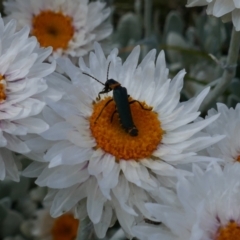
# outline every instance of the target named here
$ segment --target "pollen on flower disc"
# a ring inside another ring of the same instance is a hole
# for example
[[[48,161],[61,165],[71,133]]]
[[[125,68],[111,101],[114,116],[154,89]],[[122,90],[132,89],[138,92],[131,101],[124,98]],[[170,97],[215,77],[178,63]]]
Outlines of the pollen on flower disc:
[[[226,226],[222,227],[219,228],[216,238],[213,240],[240,240],[240,225],[234,221],[230,221]]]
[[[240,162],[240,154],[236,159],[237,162]]]
[[[75,219],[74,219],[73,215],[69,213],[70,214],[65,214],[55,219],[53,226],[51,230],[52,238],[54,240],[71,240],[76,239],[78,230],[79,220]]]
[[[120,123],[118,114],[116,113],[113,118],[113,120],[111,123],[111,118],[116,108],[115,102],[111,101],[104,109],[105,104],[112,98],[108,97],[93,105],[93,112],[90,118],[90,128],[93,135],[97,143],[97,148],[100,148],[106,152],[112,154],[117,160],[121,159],[128,160],[132,159],[136,160],[140,160],[147,157],[150,157],[161,141],[163,134],[163,130],[161,129],[161,125],[158,119],[158,115],[154,112],[150,110],[152,109],[142,101],[141,103],[144,108],[144,110],[137,101],[129,105],[132,113],[133,121],[138,130],[138,136],[130,136],[123,128]],[[96,122],[96,119],[103,108],[104,108],[100,116]]]
[[[7,96],[6,95],[6,81],[4,76],[0,74],[0,103],[4,102],[5,101]]]
[[[69,41],[71,40],[74,34],[74,29],[72,25],[72,18],[68,16],[66,16],[60,12],[44,11],[33,17],[32,22],[32,30],[31,34],[35,36],[42,47],[47,47],[52,46],[53,50],[60,49],[66,49],[68,46]]]

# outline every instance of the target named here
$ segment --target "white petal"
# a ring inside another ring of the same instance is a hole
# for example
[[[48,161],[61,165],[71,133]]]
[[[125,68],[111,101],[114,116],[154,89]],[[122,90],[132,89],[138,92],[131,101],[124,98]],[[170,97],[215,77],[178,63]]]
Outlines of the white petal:
[[[119,205],[116,200],[113,202],[114,204],[117,217],[118,220],[121,226],[124,230],[126,232],[130,235],[133,236],[132,229],[133,223],[134,225],[135,220],[134,216],[132,216],[127,213],[120,208]]]
[[[96,224],[100,222],[102,216],[104,201],[105,203],[106,199],[102,194],[98,187],[98,185],[95,179],[93,178],[91,178],[89,182],[88,189],[87,206],[87,210],[89,217],[94,224]]]
[[[15,136],[7,134],[4,134],[5,137],[7,141],[7,145],[6,147],[10,150],[20,153],[26,153],[30,152],[30,150],[24,142]]]
[[[240,13],[240,9],[235,9],[232,13],[232,17],[233,23],[236,29],[236,31],[240,31],[240,15],[239,17]]]
[[[105,152],[99,149],[95,151],[94,152],[89,161],[88,170],[91,175],[95,175],[95,176],[102,172],[103,168],[103,164]]]
[[[237,0],[233,0],[234,3],[236,8],[240,8],[240,2]]]
[[[141,160],[142,164],[151,169],[154,170],[162,171],[164,173],[165,171],[165,173],[169,171],[173,171],[175,168],[169,164],[167,164],[162,161],[156,161],[148,159],[144,159],[146,160]]]
[[[94,225],[94,228],[98,237],[100,238],[104,238],[106,234],[106,232],[108,229],[110,225],[112,217],[112,208],[109,206],[104,206],[104,207],[101,220],[100,222]]]
[[[134,160],[130,160],[126,161],[124,160],[120,160],[120,167],[122,170],[127,180],[131,182],[136,184],[137,186],[141,186],[141,181],[137,171],[138,165]]]
[[[50,212],[53,217],[57,217],[70,210],[82,199],[86,197],[86,186],[83,184],[77,184],[71,187],[59,190],[57,194],[55,195],[51,208]]]
[[[140,46],[136,46],[130,54],[126,60],[123,65],[122,72],[123,76],[122,74],[121,78],[123,86],[128,86],[129,84],[129,83],[132,79],[133,74],[137,66],[138,61],[140,53]]]
[[[164,51],[161,51],[158,56],[157,58],[156,65],[155,78],[156,86],[158,87],[164,85],[168,78],[168,76],[169,71],[166,66],[165,55]]]
[[[0,156],[0,180],[4,180],[5,179],[6,173],[4,161],[1,155]]]
[[[19,181],[19,174],[18,169],[15,162],[15,158],[14,154],[10,151],[6,149],[1,148],[1,157],[0,161],[2,161],[3,160],[5,164],[5,171],[7,176],[11,179],[15,181]],[[1,180],[1,176],[0,174],[0,178]],[[4,171],[4,166],[3,169]]]
[[[81,135],[78,131],[75,131],[73,130],[68,132],[68,138],[66,138],[74,144],[82,148],[91,148],[95,146],[96,146],[95,139],[93,138],[89,138],[91,137]]]
[[[36,162],[34,162],[32,163],[25,168],[22,173],[23,176],[31,178],[32,177],[38,177],[47,166],[47,164]]]
[[[161,222],[164,220],[164,215],[160,213],[163,213],[164,212],[163,209],[164,211],[164,206],[159,205],[161,204],[150,203],[146,203],[145,206],[149,212],[152,216],[152,218],[153,216],[158,223],[158,221]]]
[[[29,138],[31,139],[25,141],[25,142],[30,149],[36,153],[43,153],[51,146],[53,142],[46,140],[41,137],[37,137],[33,138]]]
[[[217,17],[223,16],[224,15],[234,10],[235,7],[233,1],[231,0],[232,1],[226,0],[216,0],[213,9],[213,15]]]
[[[67,138],[68,132],[71,128],[72,130],[72,126],[71,126],[66,122],[59,122],[52,126],[51,127],[50,129],[41,134],[42,137],[48,140],[65,140]]]
[[[93,153],[93,151],[94,150],[85,148],[86,149],[82,149],[76,146],[69,146],[71,147],[63,148],[65,149],[59,151],[56,156],[52,158],[50,162],[49,167],[50,168],[61,165],[73,165],[77,164],[82,163],[89,160]]]
[[[20,119],[15,122],[21,125],[26,126],[28,129],[28,133],[34,133],[39,134],[45,131],[49,128],[48,124],[47,124],[42,120],[38,118],[28,117],[30,118]]]
[[[117,186],[113,189],[113,193],[118,201],[122,209],[128,213],[132,214],[133,215],[137,216],[137,214],[134,210],[134,209],[127,205],[127,204],[129,197],[130,191],[129,187],[128,182],[125,178],[126,177],[121,176],[119,179],[119,182]]]
[[[220,115],[218,114],[214,116],[213,116],[210,118],[198,122],[192,123],[181,128],[181,129],[170,132],[163,136],[162,143],[167,144],[177,143],[178,142],[183,141],[189,138],[204,128],[212,122],[216,120]]]
[[[187,7],[202,6],[207,5],[207,1],[205,0],[188,0],[186,7]]]
[[[146,56],[144,57],[142,61],[139,65],[138,67],[144,68],[145,66],[146,65],[150,62],[154,62],[155,60],[156,53],[156,49],[152,49],[152,50],[148,52]]]
[[[97,175],[98,181],[98,183],[101,188],[102,191],[105,196],[109,199],[111,199],[110,195],[110,191],[109,190],[115,187],[118,183],[120,169],[119,164],[115,163],[113,168],[109,174],[104,176],[102,174],[98,176]],[[106,193],[108,193],[107,195],[105,194],[104,193],[104,189]]]
[[[69,187],[77,183],[81,183],[85,181],[89,178],[89,174],[87,170],[84,166],[83,164],[79,164],[75,166],[62,166],[49,169],[50,168],[45,168],[36,181],[36,183],[40,186],[47,186],[51,188],[57,188],[59,189]]]

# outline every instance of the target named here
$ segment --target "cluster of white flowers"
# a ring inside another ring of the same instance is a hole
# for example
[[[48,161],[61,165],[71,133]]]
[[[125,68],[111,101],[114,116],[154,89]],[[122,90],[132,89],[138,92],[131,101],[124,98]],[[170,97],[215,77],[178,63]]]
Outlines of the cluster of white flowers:
[[[60,93],[53,89],[48,88],[45,77],[55,70],[55,64],[43,63],[51,53],[51,48],[45,49],[39,47],[35,37],[28,38],[29,34],[29,28],[24,28],[17,32],[15,32],[16,25],[14,20],[10,21],[5,27],[2,19],[0,19],[0,36],[1,40],[0,53],[0,94],[1,122],[0,126],[1,136],[0,147],[1,145],[0,160],[0,180],[3,180],[6,176],[16,181],[19,180],[18,170],[19,164],[16,165],[14,159],[15,157],[11,151],[22,154],[30,152],[30,150],[21,138],[28,134],[38,134],[48,129],[48,125],[43,120],[36,116],[43,110],[47,99],[57,100],[61,97]],[[16,158],[16,163],[19,161]]]
[[[45,201],[51,215],[56,221],[44,210],[38,213],[40,223],[35,221],[32,234],[41,238],[44,231],[49,235],[58,236],[59,226],[70,226],[68,237],[75,238],[79,220],[89,217],[99,238],[103,238],[109,228],[118,220],[127,237],[137,237],[142,240],[222,240],[239,239],[240,230],[240,104],[234,109],[229,109],[223,104],[217,104],[217,110],[211,109],[205,118],[200,117],[199,107],[211,88],[206,88],[195,97],[184,102],[180,102],[180,93],[183,87],[185,71],[181,71],[170,80],[163,50],[156,56],[156,50],[151,50],[139,64],[140,46],[135,47],[123,63],[116,48],[106,57],[100,43],[93,42],[103,40],[111,34],[112,26],[106,21],[111,11],[100,1],[90,3],[86,0],[63,0],[59,1],[43,0],[8,0],[4,3],[7,16],[4,20],[0,19],[0,128],[1,132],[0,151],[0,180],[7,178],[18,181],[20,172],[26,177],[35,177],[37,186],[49,188]],[[221,1],[189,0],[188,6],[208,5],[208,13],[221,18],[231,14],[236,30],[240,30],[240,4],[238,0]],[[22,172],[19,159],[15,153],[23,154],[33,160]],[[80,57],[77,64],[72,63],[72,57]],[[87,58],[83,56],[93,49]]]

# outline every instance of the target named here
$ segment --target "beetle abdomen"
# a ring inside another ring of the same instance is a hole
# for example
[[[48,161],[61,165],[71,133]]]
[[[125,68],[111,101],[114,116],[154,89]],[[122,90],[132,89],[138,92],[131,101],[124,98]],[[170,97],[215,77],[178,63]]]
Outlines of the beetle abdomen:
[[[128,133],[132,136],[137,136],[138,134],[138,130],[135,126],[130,129],[128,129]]]
[[[114,89],[113,98],[116,104],[117,111],[119,115],[120,121],[122,125],[123,128],[132,136],[136,136],[138,135],[138,131],[136,127],[133,122],[131,111],[129,104],[127,90],[125,87],[118,87]]]

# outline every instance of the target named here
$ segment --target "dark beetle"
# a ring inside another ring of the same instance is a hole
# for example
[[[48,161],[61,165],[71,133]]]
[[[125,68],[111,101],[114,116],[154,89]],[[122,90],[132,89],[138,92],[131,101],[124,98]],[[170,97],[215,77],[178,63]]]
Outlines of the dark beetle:
[[[108,79],[108,76],[110,64],[109,62],[107,73],[107,79],[105,83],[105,84],[100,81],[87,73],[82,73],[94,79],[100,83],[104,86],[103,90],[98,94],[98,101],[100,98],[100,94],[109,93],[107,92],[113,91],[113,99],[110,99],[105,105],[99,114],[95,122],[97,121],[105,107],[112,101],[114,100],[114,101],[116,105],[116,111],[114,111],[112,115],[111,120],[112,121],[115,113],[118,112],[121,124],[125,131],[129,133],[129,135],[133,136],[137,136],[138,134],[138,130],[135,125],[134,125],[130,108],[130,104],[135,103],[133,102],[138,102],[143,109],[144,109],[141,103],[135,100],[129,102],[128,100],[129,96],[126,88],[121,86],[121,84],[113,79]],[[145,109],[148,110],[150,109]]]

